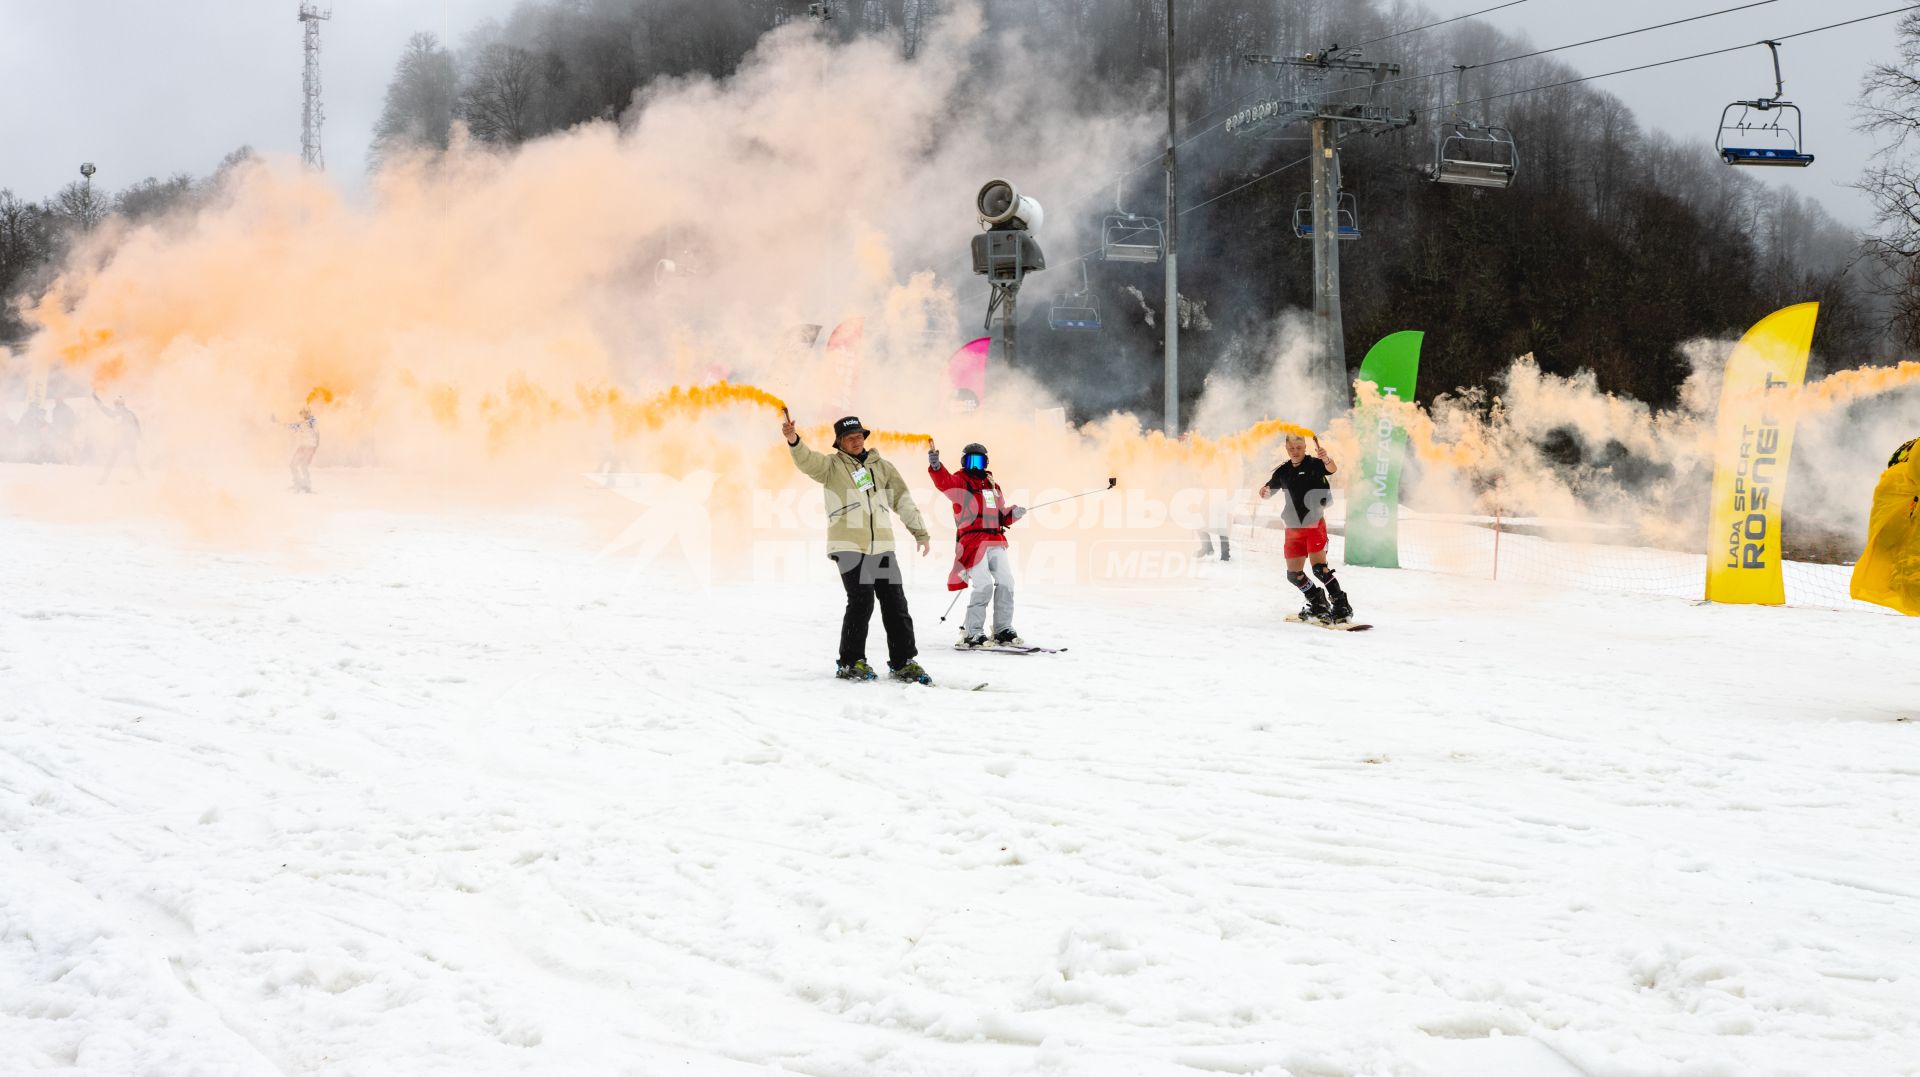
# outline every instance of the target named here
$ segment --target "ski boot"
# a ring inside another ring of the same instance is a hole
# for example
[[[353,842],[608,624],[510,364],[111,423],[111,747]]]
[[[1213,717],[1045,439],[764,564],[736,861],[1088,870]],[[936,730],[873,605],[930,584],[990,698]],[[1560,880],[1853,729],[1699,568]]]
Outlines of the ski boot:
[[[896,668],[890,668],[890,677],[895,680],[910,683],[916,683],[931,685],[931,678],[917,661],[910,660],[905,664]]]
[[[970,634],[962,628],[959,647],[963,649],[976,649],[987,646],[990,642],[988,637],[982,633]]]
[[[992,641],[999,646],[1012,647],[1023,647],[1027,644],[1012,627],[996,632]]]
[[[1307,604],[1300,611],[1298,616],[1301,621],[1323,624],[1330,623],[1332,611],[1325,593],[1317,588],[1307,596]]]
[[[1345,624],[1350,622],[1353,614],[1353,610],[1347,597],[1344,592],[1332,598],[1329,619],[1332,624]]]
[[[839,679],[854,681],[871,681],[877,678],[875,671],[863,659],[850,664],[837,664],[835,676]]]

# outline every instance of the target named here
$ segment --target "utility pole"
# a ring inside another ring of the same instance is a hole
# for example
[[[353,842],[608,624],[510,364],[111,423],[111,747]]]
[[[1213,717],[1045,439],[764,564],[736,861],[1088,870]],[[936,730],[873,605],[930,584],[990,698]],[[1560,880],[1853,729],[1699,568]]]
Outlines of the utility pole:
[[[1165,433],[1168,438],[1177,438],[1180,432],[1179,409],[1179,308],[1177,254],[1178,238],[1175,37],[1174,0],[1166,0],[1166,59],[1167,143],[1165,158],[1166,184],[1165,270],[1165,305],[1163,334],[1165,394]]]
[[[1317,116],[1309,121],[1312,148],[1311,185],[1313,216],[1312,248],[1314,295],[1314,324],[1324,367],[1323,375],[1338,392],[1331,400],[1336,411],[1347,396],[1343,322],[1340,303],[1340,274],[1337,205],[1339,191],[1338,120]]]
[[[83,177],[84,183],[84,196],[85,200],[82,224],[84,230],[91,231],[94,224],[96,214],[91,193],[91,179],[97,170],[93,162],[83,162],[79,170]]]
[[[1361,62],[1358,50],[1332,45],[1297,57],[1247,54],[1246,62],[1281,66],[1291,78],[1278,94],[1231,116],[1224,126],[1229,133],[1254,136],[1304,121],[1312,138],[1311,177],[1314,308],[1318,363],[1313,380],[1329,393],[1329,403],[1337,412],[1352,395],[1347,370],[1339,286],[1339,226],[1340,166],[1338,148],[1345,127],[1377,133],[1416,124],[1417,114],[1386,101],[1383,83],[1401,72],[1398,64]],[[1347,80],[1332,89],[1307,89],[1335,78]]]
[[[314,3],[304,2],[300,5],[298,18],[303,26],[304,50],[302,129],[302,156],[305,166],[318,170],[324,170],[321,132],[324,121],[321,87],[320,55],[321,51],[320,22],[331,18],[330,10],[323,12]]]

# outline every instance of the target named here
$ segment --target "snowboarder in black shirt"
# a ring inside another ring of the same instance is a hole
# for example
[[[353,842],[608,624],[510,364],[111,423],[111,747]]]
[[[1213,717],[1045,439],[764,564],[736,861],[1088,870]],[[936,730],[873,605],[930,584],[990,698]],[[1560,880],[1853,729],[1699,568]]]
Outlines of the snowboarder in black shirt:
[[[1306,455],[1306,438],[1290,434],[1284,442],[1288,460],[1275,469],[1267,483],[1257,490],[1262,500],[1284,490],[1286,497],[1281,510],[1285,533],[1284,552],[1290,581],[1304,594],[1307,604],[1300,612],[1300,619],[1328,623],[1348,623],[1353,609],[1327,561],[1328,534],[1324,514],[1332,496],[1328,477],[1339,470],[1316,438],[1314,456]],[[1313,576],[1325,587],[1324,593],[1304,571],[1310,558]]]

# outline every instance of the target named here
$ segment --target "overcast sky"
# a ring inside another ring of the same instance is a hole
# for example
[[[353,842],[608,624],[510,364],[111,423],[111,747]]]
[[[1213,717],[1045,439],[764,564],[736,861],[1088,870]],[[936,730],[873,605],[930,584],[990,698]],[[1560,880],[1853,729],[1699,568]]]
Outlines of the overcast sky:
[[[29,198],[45,197],[75,178],[82,160],[97,164],[96,184],[117,190],[146,176],[205,175],[229,152],[242,145],[296,156],[300,153],[302,40],[298,0],[0,0],[0,183]],[[408,35],[426,29],[458,41],[476,25],[511,11],[515,0],[331,0],[332,19],[322,24],[325,122],[322,142],[329,171],[356,188],[363,187],[367,149],[387,86]]]
[[[0,183],[29,198],[45,197],[76,176],[80,161],[96,162],[99,184],[115,190],[146,176],[205,175],[228,152],[245,143],[265,152],[299,153],[301,36],[294,0],[0,0]],[[352,189],[363,189],[366,151],[388,81],[408,33],[425,28],[457,42],[482,21],[503,16],[516,0],[336,0],[323,31],[327,119],[323,140],[329,169]],[[1791,41],[1783,49],[1788,95],[1805,110],[1807,147],[1819,160],[1809,169],[1747,169],[1763,182],[1792,184],[1850,225],[1865,226],[1869,215],[1864,200],[1845,186],[1857,177],[1872,146],[1852,129],[1860,75],[1869,63],[1894,59],[1895,17]],[[1756,49],[1596,82],[1626,101],[1644,125],[1711,140],[1725,102],[1772,92],[1766,49]],[[1778,0],[1752,10],[1557,54],[1587,74],[1793,32],[1898,6],[1898,0]],[[1733,5],[1739,0],[1616,0],[1532,0],[1485,17],[1488,22],[1529,36],[1535,46],[1551,46]],[[1491,6],[1491,0],[1427,0],[1448,16]],[[1370,48],[1370,58],[1391,59],[1391,42]]]

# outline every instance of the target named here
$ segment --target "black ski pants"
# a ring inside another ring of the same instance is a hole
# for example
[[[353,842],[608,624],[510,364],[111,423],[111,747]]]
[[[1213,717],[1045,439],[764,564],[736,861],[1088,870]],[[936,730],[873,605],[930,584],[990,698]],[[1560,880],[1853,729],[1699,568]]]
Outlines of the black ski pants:
[[[864,554],[856,552],[839,552],[833,554],[846,594],[846,605],[839,646],[839,662],[844,665],[865,659],[866,644],[872,612],[877,598],[888,643],[888,666],[894,670],[903,666],[917,655],[913,626],[906,599],[901,569],[894,553]]]

